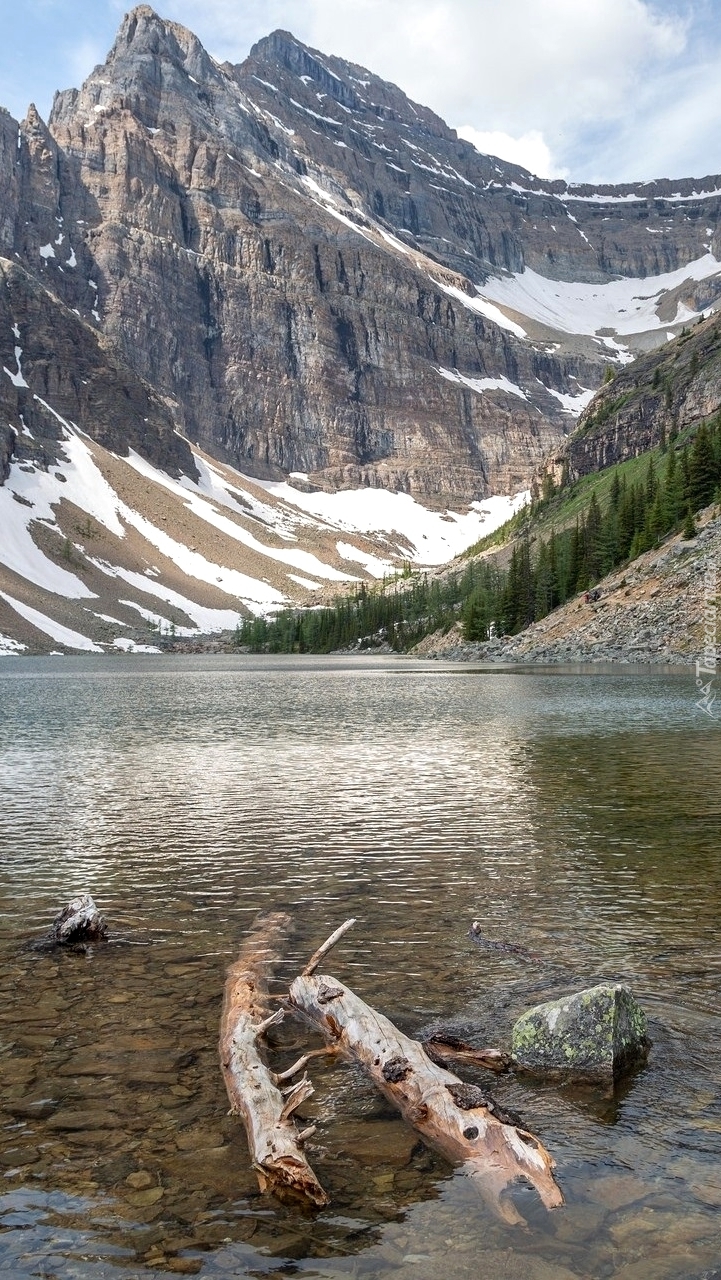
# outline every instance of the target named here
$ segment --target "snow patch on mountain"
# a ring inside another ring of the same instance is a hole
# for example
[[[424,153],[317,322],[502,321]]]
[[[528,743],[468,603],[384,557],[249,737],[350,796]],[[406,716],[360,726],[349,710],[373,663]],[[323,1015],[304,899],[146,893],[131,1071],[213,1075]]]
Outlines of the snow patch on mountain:
[[[120,637],[115,639],[113,643],[114,647],[127,653],[136,654],[140,653],[145,654],[158,654],[163,651],[156,646],[140,644],[126,637]]]
[[[461,374],[456,370],[447,369],[439,366],[437,372],[446,380],[460,384],[477,393],[483,393],[489,391],[500,391],[517,396],[524,400],[528,398],[524,390],[504,376],[493,378],[473,378]]]
[[[507,497],[498,495],[472,504],[466,512],[437,512],[426,509],[410,495],[381,489],[367,488],[337,492],[302,492],[285,482],[254,480],[253,482],[275,498],[299,508],[346,532],[365,534],[385,532],[402,540],[406,548],[398,547],[399,553],[418,565],[438,565],[446,563],[498,527],[527,502],[530,495],[526,492]]]
[[[0,633],[0,657],[7,656],[16,656],[20,653],[26,651],[27,646],[11,638]]]
[[[232,609],[215,609],[199,605],[188,597],[152,578],[121,566],[112,565],[104,560],[88,557],[89,563],[93,565],[108,577],[120,579],[137,590],[153,596],[167,604],[180,610],[193,620],[201,633],[209,634],[234,629],[239,620],[239,611]],[[260,608],[254,612],[262,613]]]
[[[338,541],[335,545],[340,556],[352,562],[360,563],[373,578],[381,579],[395,572],[396,568],[390,561],[383,561],[369,553],[364,552],[353,545],[342,541]]]
[[[587,407],[595,393],[593,390],[582,390],[579,394],[575,395],[559,392],[551,388],[546,387],[547,392],[561,403],[565,412],[575,417],[580,416],[581,412]]]
[[[489,300],[491,296],[486,286],[484,286],[484,293],[477,296],[468,295],[458,287],[449,285],[430,277],[433,283],[445,293],[460,302],[465,308],[482,315],[519,338],[524,339],[528,337],[526,330],[519,324],[509,318],[493,301]],[[501,303],[523,312],[523,307],[519,307],[512,301],[508,302],[505,298],[500,298]]]
[[[16,372],[13,372],[3,365],[3,371],[7,376],[16,388],[27,388],[28,384],[24,377],[21,364],[22,350],[17,344],[14,348],[14,356],[17,367]]]
[[[2,531],[0,542],[0,563],[21,577],[39,587],[69,599],[92,598],[92,593],[76,575],[57,564],[41,551],[34,541],[31,532],[32,524],[40,520],[48,529],[56,530],[54,506],[63,498],[70,495],[58,476],[67,474],[58,468],[44,472],[13,467],[9,479],[0,489],[0,527]],[[77,492],[72,500],[77,501]]]
[[[57,642],[67,647],[89,652],[100,653],[105,652],[102,648],[87,637],[60,624],[46,614],[19,601],[4,591],[0,590],[0,596],[23,618],[33,626]]]
[[[623,336],[668,327],[658,316],[658,307],[667,293],[690,281],[696,282],[718,277],[721,285],[721,263],[710,252],[673,272],[645,278],[622,278],[602,284],[550,280],[531,269],[504,278],[491,278],[482,286],[482,297],[493,303],[513,309],[549,327],[571,334],[593,335],[604,329],[610,329]],[[681,319],[693,319],[699,314],[687,310]],[[677,311],[675,323],[681,322]]]

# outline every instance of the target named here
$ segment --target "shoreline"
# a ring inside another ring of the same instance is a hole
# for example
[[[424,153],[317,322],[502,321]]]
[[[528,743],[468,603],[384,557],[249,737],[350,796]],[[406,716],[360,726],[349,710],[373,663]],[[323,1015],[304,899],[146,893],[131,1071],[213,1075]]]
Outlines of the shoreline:
[[[123,658],[219,655],[289,657],[395,657],[463,665],[483,663],[545,667],[611,664],[621,669],[631,666],[691,669],[708,654],[717,655],[718,619],[718,584],[721,577],[721,516],[716,508],[710,508],[700,517],[697,537],[685,541],[680,533],[604,578],[593,590],[594,600],[578,595],[517,634],[474,643],[464,640],[460,620],[447,632],[428,635],[407,653],[397,653],[386,645],[352,648],[325,655],[252,655],[235,644],[232,632],[174,638],[137,633],[137,652],[109,648],[101,655],[77,650],[55,651],[0,650],[0,657],[20,658],[81,656]]]

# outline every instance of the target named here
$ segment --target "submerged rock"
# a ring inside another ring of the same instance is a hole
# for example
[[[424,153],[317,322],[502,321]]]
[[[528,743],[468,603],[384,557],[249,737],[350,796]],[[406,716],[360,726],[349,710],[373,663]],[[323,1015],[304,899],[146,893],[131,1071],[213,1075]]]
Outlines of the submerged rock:
[[[520,1017],[513,1027],[512,1056],[516,1065],[535,1074],[608,1084],[644,1058],[649,1048],[646,1017],[629,989],[622,985],[603,984],[533,1008]]]

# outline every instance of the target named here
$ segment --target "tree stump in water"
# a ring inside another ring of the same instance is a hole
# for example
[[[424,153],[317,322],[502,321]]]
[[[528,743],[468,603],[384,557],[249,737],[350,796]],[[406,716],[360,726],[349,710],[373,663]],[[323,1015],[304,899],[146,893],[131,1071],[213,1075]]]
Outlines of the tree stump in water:
[[[54,919],[52,930],[52,938],[55,943],[61,945],[73,945],[86,942],[94,942],[107,938],[107,925],[90,895],[84,894],[71,900]]]

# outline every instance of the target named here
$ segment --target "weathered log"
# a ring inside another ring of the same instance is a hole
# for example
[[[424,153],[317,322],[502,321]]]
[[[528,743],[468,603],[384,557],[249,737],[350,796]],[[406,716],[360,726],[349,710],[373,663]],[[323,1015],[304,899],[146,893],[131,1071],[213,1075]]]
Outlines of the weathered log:
[[[262,1191],[304,1199],[316,1206],[327,1205],[328,1198],[302,1152],[302,1144],[314,1131],[313,1126],[299,1133],[292,1117],[293,1113],[314,1090],[306,1076],[283,1093],[277,1086],[279,1080],[269,1070],[259,1050],[258,1042],[268,1028],[283,1020],[283,1010],[269,1013],[267,982],[269,971],[278,957],[277,949],[290,924],[290,918],[281,912],[259,918],[244,944],[238,959],[227,971],[219,1044],[221,1066],[232,1113],[240,1116],[245,1126],[251,1158]]]
[[[52,936],[54,943],[61,945],[71,945],[84,942],[101,940],[107,938],[107,925],[90,894],[83,894],[71,900],[56,917],[53,923]]]
[[[480,1090],[463,1083],[458,1077],[430,1060],[419,1043],[402,1034],[393,1024],[333,977],[300,975],[290,988],[290,1003],[303,1013],[345,1057],[360,1064],[381,1092],[428,1143],[471,1176],[488,1205],[509,1224],[525,1222],[511,1201],[501,1197],[505,1189],[519,1178],[531,1183],[548,1209],[560,1206],[564,1198],[553,1176],[554,1161],[533,1134],[493,1117]]]
[[[427,1056],[438,1065],[443,1066],[449,1061],[461,1061],[490,1070],[496,1074],[504,1074],[510,1070],[512,1059],[509,1055],[500,1050],[492,1048],[477,1049],[454,1036],[436,1036],[420,1042]]]

